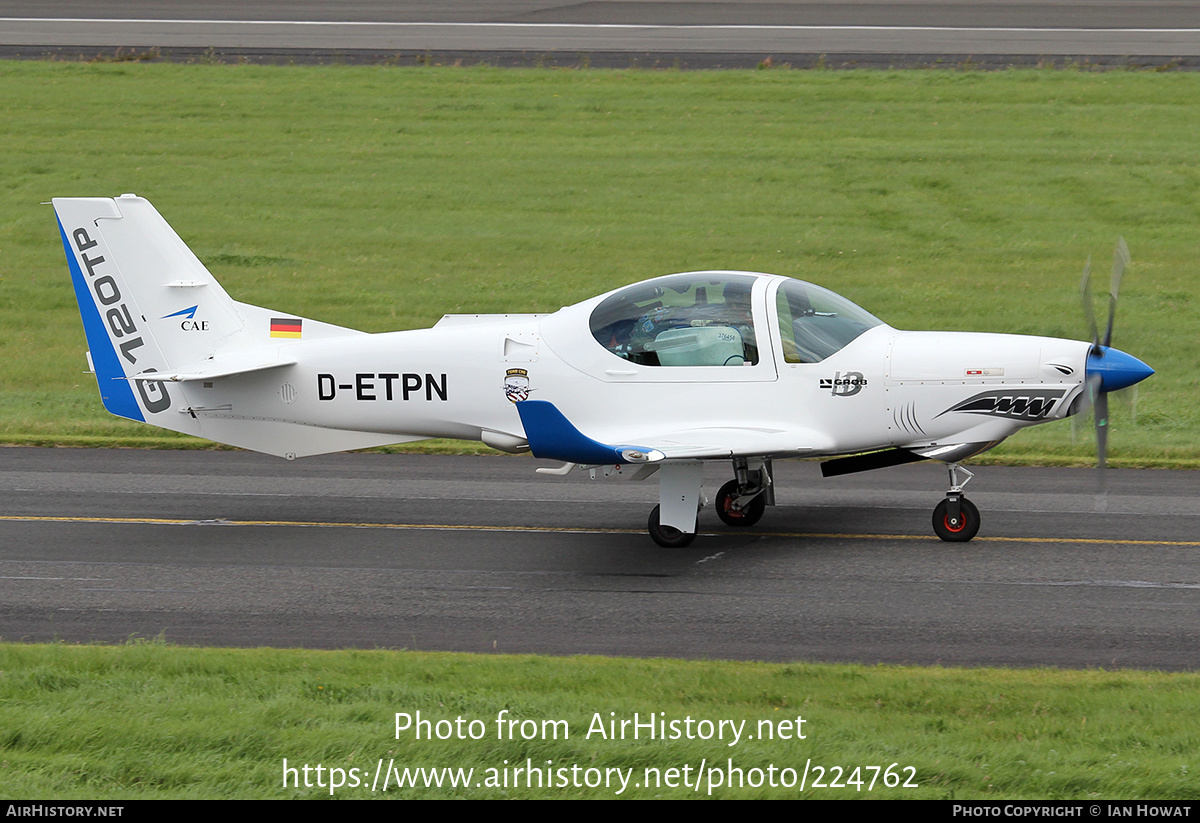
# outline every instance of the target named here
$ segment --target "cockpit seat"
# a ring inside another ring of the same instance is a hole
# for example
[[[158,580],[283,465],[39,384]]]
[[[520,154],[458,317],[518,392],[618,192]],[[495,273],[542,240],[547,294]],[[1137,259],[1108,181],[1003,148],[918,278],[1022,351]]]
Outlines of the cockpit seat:
[[[661,364],[665,366],[703,366],[744,365],[745,353],[741,332],[730,326],[701,326],[670,329],[658,334],[653,341],[646,344],[646,350],[656,352]]]

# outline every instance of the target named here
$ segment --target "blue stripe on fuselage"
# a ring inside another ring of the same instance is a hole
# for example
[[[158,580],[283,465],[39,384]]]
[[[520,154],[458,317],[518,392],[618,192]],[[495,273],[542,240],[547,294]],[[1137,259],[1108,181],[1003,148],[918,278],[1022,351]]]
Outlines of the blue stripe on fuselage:
[[[101,397],[105,407],[112,414],[145,423],[145,418],[137,402],[131,383],[124,379],[126,375],[97,308],[93,294],[84,276],[61,221],[58,221],[61,235],[84,328]]]

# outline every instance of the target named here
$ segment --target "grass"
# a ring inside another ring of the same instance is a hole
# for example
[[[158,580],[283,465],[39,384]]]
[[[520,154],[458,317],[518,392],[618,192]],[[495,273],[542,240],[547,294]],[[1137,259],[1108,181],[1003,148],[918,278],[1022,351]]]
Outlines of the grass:
[[[548,311],[619,285],[667,272],[707,268],[757,269],[813,280],[847,295],[897,327],[1085,336],[1076,290],[1083,261],[1092,254],[1099,274],[1118,233],[1127,237],[1135,259],[1124,285],[1116,342],[1159,370],[1142,388],[1136,426],[1116,407],[1111,459],[1119,465],[1199,465],[1200,452],[1194,339],[1200,312],[1195,280],[1200,76],[1188,73],[1038,71],[978,72],[680,72],[216,66],[0,62],[0,352],[0,442],[191,448],[201,444],[106,416],[84,367],[83,339],[48,198],[136,192],[150,198],[237,299],[371,331],[427,326],[446,312]],[[16,798],[321,797],[328,789],[282,787],[282,761],[371,769],[383,757],[404,765],[491,768],[532,759],[609,768],[671,768],[732,758],[739,767],[912,765],[918,789],[874,789],[872,797],[973,798],[1195,798],[1196,732],[1188,722],[1197,686],[1195,674],[975,670],[343,652],[184,649],[139,642],[124,647],[0,645],[0,795]],[[580,740],[593,715],[610,711],[733,721],[804,715],[809,738],[773,744]],[[394,738],[394,713],[421,710],[429,719],[492,718],[504,708],[520,718],[568,720],[570,741],[418,741]],[[1059,424],[1026,431],[988,456],[993,461],[1072,464],[1088,461],[1090,448]],[[402,796],[612,796],[608,790],[471,788],[404,792]],[[717,797],[796,796],[795,790],[722,789]],[[804,797],[866,796],[861,790],[808,788]],[[696,796],[682,788],[628,795]]]
[[[614,788],[518,784],[506,768],[551,762],[554,769],[620,769],[635,775],[622,798],[707,796],[712,767],[736,768],[767,786],[715,786],[713,797],[1033,799],[1196,799],[1197,730],[1178,720],[1193,711],[1197,674],[921,669],[899,667],[461,655],[386,651],[202,650],[135,641],[124,647],[0,644],[0,797],[25,799],[268,798],[329,797],[328,782],[304,787],[302,770],[284,787],[282,767],[341,769],[347,784],[331,793],[343,798],[365,798],[380,759],[399,768],[472,768],[482,786],[393,789],[373,796],[448,798],[614,797]],[[610,721],[631,719],[677,721],[675,739],[607,738],[595,731]],[[824,767],[829,784],[840,766],[844,783],[858,766],[863,786],[787,788],[777,782],[796,779],[808,762]],[[700,739],[700,721],[745,723],[734,746],[726,723],[724,739]],[[890,787],[868,767],[890,765],[916,788]],[[419,740],[411,727],[397,733],[397,712],[416,718],[430,723]],[[678,785],[684,765],[705,777],[699,791]],[[654,788],[636,787],[650,769],[665,781]],[[496,726],[503,710],[524,726]],[[674,788],[665,785],[669,768],[681,769]],[[542,721],[562,721],[554,735]],[[776,788],[769,787],[770,766],[776,766]],[[350,769],[358,769],[361,786],[352,785]],[[485,785],[492,768],[498,786]],[[759,739],[770,728],[777,739]]]
[[[696,72],[500,70],[486,68],[284,67],[7,62],[0,65],[5,151],[0,160],[0,346],[7,355],[0,376],[0,441],[21,443],[160,436],[104,414],[83,361],[84,343],[50,209],[36,205],[52,196],[138,193],[150,198],[237,299],[372,331],[427,326],[447,312],[548,311],[618,285],[667,272],[705,268],[762,270],[809,279],[840,291],[901,329],[963,329],[1085,337],[1076,287],[1084,259],[1094,255],[1100,278],[1117,234],[1127,236],[1135,262],[1125,281],[1115,342],[1159,370],[1142,388],[1136,426],[1117,408],[1111,448],[1114,464],[1197,465],[1200,418],[1192,339],[1200,318],[1194,275],[1200,176],[1191,139],[1200,127],[1200,78],[1191,73],[1017,71],[997,72]],[[1020,462],[1087,462],[1090,439],[1073,442],[1065,424],[1023,433],[994,454]]]

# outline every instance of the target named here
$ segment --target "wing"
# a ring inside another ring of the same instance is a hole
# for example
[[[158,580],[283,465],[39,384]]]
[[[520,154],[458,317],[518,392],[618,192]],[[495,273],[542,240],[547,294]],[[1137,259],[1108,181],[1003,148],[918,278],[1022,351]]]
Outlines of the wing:
[[[764,428],[730,426],[636,433],[623,443],[610,444],[588,437],[577,428],[549,401],[527,400],[516,404],[531,450],[536,457],[587,465],[610,465],[630,463],[651,463],[666,460],[686,460],[722,459],[740,456],[779,457],[826,453],[832,446],[826,437],[817,432],[798,428],[785,430]]]
[[[823,453],[820,436],[814,432],[798,429],[781,430],[730,426],[686,430],[653,435],[638,440],[663,453],[666,459],[721,459],[735,457],[795,457]]]

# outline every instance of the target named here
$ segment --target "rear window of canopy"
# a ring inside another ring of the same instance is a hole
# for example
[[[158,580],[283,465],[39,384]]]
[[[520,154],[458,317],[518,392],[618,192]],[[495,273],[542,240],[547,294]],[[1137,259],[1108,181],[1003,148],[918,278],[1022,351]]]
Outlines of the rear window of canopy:
[[[648,366],[752,366],[758,362],[758,349],[752,313],[751,293],[755,278],[749,275],[707,273],[670,276],[631,286],[612,295],[599,304],[590,317],[590,327],[594,338],[611,353],[636,364]]]

